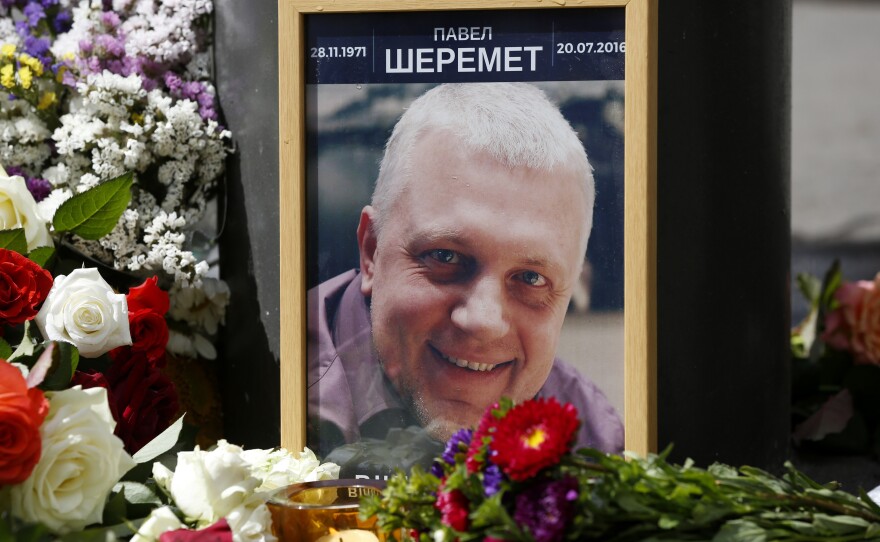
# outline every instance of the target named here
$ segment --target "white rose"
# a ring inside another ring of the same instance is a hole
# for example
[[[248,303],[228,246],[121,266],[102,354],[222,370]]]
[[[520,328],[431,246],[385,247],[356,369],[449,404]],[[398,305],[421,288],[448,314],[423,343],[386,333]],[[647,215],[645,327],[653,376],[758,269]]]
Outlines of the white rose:
[[[151,511],[150,515],[130,540],[130,542],[154,542],[159,539],[160,535],[167,531],[180,529],[184,526],[168,506],[164,506]]]
[[[235,508],[226,515],[227,521],[233,533],[233,542],[274,542],[278,539],[271,533],[271,515],[266,505],[259,499],[253,499]]]
[[[50,410],[40,430],[42,442],[42,455],[32,474],[22,483],[10,488],[11,508],[13,514],[27,521],[40,522],[56,533],[70,532],[101,521],[105,502],[112,488],[135,463],[124,449],[122,441],[113,434],[115,424],[108,405],[106,390],[102,388],[83,389],[79,386],[57,392],[46,392],[50,402]]]
[[[28,251],[41,246],[53,246],[53,242],[48,230],[47,226],[38,213],[37,204],[32,195],[27,188],[24,178],[19,176],[7,177],[4,172],[0,177],[0,230],[19,228],[24,229]]]
[[[229,444],[224,440],[220,440],[216,448],[210,451],[202,451],[197,448],[191,452],[179,452],[177,465],[168,487],[171,496],[175,503],[188,519],[195,521],[201,526],[207,526],[224,517],[237,507],[245,503],[259,484],[259,480],[251,476],[249,465],[241,456],[242,451],[240,447]]]
[[[132,344],[129,327],[127,302],[125,295],[115,293],[95,268],[74,269],[69,275],[60,275],[56,277],[46,300],[35,319],[40,331],[46,339],[71,343],[77,347],[81,355],[88,358],[93,358],[119,346]]]
[[[244,451],[242,457],[250,464],[252,474],[262,482],[257,492],[267,492],[296,483],[301,482],[324,480],[338,478],[340,466],[332,463],[321,464],[314,453],[306,447],[298,458],[284,448],[270,450],[255,449]]]

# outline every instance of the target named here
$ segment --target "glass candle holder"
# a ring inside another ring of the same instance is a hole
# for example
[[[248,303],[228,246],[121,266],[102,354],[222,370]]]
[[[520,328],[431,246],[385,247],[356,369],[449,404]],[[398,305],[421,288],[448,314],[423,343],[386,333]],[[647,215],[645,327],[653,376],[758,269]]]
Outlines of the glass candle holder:
[[[359,504],[361,496],[380,493],[386,482],[361,479],[342,479],[299,483],[280,489],[266,502],[272,517],[272,533],[282,542],[386,542],[386,536],[379,531],[375,516],[363,521],[359,516]]]

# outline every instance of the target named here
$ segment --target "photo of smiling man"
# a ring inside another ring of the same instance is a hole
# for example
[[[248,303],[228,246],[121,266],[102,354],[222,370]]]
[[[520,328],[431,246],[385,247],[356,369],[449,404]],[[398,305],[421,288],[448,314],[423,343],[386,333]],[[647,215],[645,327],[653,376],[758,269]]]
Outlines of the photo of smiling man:
[[[536,397],[552,397],[577,407],[581,421],[578,444],[617,454],[623,447],[623,428],[618,414],[592,380],[557,357],[560,335],[571,301],[581,285],[596,196],[592,168],[580,138],[553,103],[535,86],[523,83],[470,83],[435,85],[407,106],[387,141],[372,196],[360,212],[356,235],[359,260],[355,268],[322,280],[308,292],[308,446],[324,456],[339,447],[366,439],[386,439],[390,430],[417,426],[435,440],[447,440],[458,428],[475,426],[486,408],[505,396],[517,402]]]

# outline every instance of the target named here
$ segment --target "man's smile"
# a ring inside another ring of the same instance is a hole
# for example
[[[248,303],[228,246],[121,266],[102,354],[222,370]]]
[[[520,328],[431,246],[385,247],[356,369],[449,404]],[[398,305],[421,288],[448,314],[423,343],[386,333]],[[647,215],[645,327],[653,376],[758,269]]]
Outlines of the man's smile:
[[[500,363],[481,363],[470,361],[466,359],[458,358],[445,354],[429,343],[428,347],[435,355],[443,360],[460,368],[465,368],[473,371],[482,372],[486,372],[491,371],[497,368],[505,367],[514,362],[511,360]]]

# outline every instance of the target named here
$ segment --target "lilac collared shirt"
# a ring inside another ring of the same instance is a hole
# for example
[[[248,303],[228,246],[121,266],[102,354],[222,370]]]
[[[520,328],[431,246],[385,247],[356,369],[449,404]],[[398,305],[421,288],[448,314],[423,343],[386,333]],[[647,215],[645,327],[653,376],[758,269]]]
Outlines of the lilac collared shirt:
[[[308,360],[307,377],[309,446],[323,456],[337,445],[354,442],[365,436],[376,437],[377,426],[405,426],[417,423],[396,393],[381,369],[372,340],[369,308],[360,290],[361,278],[357,271],[348,271],[323,283],[308,291]],[[562,403],[572,403],[578,410],[581,421],[577,447],[590,447],[611,453],[623,451],[623,427],[618,415],[603,393],[592,381],[556,357],[548,379],[538,393],[538,397],[555,397]]]

